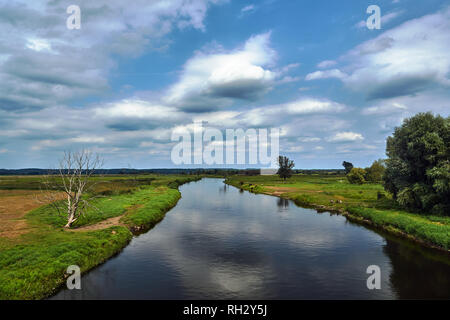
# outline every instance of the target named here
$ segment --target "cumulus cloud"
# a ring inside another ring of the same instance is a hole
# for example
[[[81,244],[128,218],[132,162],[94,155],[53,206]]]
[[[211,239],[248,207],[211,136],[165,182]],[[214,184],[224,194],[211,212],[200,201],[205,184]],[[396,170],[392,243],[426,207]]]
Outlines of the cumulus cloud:
[[[350,132],[339,132],[334,135],[328,138],[328,142],[344,142],[359,141],[364,139],[362,135],[360,133]]]
[[[76,1],[81,8],[82,22],[82,30],[67,30],[66,25],[66,8],[74,2],[68,0],[34,2],[19,0],[0,3],[0,81],[2,85],[0,89],[0,109],[20,111],[43,108],[69,102],[73,99],[101,93],[108,89],[108,76],[115,64],[110,54],[137,56],[147,48],[157,47],[165,36],[174,29],[191,27],[200,30],[206,29],[203,23],[208,7],[212,4],[222,2],[218,0],[203,0],[189,1],[179,0],[169,1],[161,0],[124,2],[119,0]]]
[[[145,129],[150,129],[158,127],[171,126],[175,123],[183,123],[186,116],[181,112],[175,108],[137,99],[126,99],[117,102],[111,103],[95,108],[94,111],[95,116],[104,119],[108,128],[120,131],[131,131]]]
[[[374,39],[362,43],[342,57],[342,61],[348,61],[342,68],[330,70],[319,71],[309,74],[306,79],[310,80],[331,77],[339,78],[349,87],[365,94],[368,99],[383,99],[402,96],[413,95],[437,86],[449,87],[450,83],[448,76],[450,72],[450,17],[450,7],[436,13],[427,15],[416,19],[410,20],[394,28],[384,32]]]
[[[345,105],[326,99],[308,97],[310,98],[303,98],[282,104],[276,105],[270,105],[262,107],[257,107],[241,113],[238,118],[239,120],[247,125],[254,126],[271,126],[292,121],[303,116],[322,114],[338,114],[346,111],[350,108]]]
[[[315,72],[308,74],[305,78],[305,80],[309,81],[313,80],[331,78],[346,79],[347,75],[338,69],[330,69],[332,70],[316,71]]]
[[[337,62],[333,60],[325,60],[321,62],[316,66],[321,69],[325,69],[333,66],[337,64]]]
[[[218,47],[219,52],[199,52],[185,64],[180,78],[177,83],[169,89],[165,100],[168,104],[176,106],[188,111],[201,112],[214,110],[231,104],[233,99],[248,100],[254,100],[270,90],[276,76],[275,72],[269,70],[268,68],[274,61],[276,55],[274,50],[269,46],[270,32],[253,36],[247,40],[243,47],[226,53]]]
[[[403,14],[403,10],[398,10],[396,11],[390,12],[381,16],[381,28],[384,28],[384,26],[396,18]],[[366,20],[362,20],[355,25],[358,28],[367,28],[367,25]]]
[[[408,109],[407,108],[406,106],[400,103],[393,102],[393,103],[374,106],[363,109],[362,112],[363,115],[377,115],[392,114],[398,112],[402,112]]]

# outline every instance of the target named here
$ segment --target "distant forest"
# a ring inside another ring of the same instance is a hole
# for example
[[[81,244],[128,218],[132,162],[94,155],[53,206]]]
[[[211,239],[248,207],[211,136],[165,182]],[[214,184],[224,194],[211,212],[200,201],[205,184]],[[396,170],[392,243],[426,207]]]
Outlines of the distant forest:
[[[176,174],[199,175],[232,175],[236,174],[247,175],[258,175],[261,171],[258,169],[233,169],[213,168],[203,169],[205,168],[167,169],[133,169],[123,168],[121,169],[100,169],[95,171],[96,174],[102,175],[125,175],[148,174]],[[0,175],[4,176],[7,175],[36,175],[57,174],[58,170],[52,169],[24,168],[26,169],[0,169]],[[332,175],[345,174],[345,170],[337,169],[313,169],[311,170],[299,169],[297,170],[293,170],[294,173],[299,174],[327,174]]]

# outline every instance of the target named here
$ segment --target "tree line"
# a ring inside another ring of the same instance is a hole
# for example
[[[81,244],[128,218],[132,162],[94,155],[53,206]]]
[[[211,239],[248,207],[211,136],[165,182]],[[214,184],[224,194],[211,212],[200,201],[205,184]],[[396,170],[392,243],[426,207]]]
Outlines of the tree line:
[[[450,117],[445,117],[429,113],[420,113],[413,117],[405,120],[401,126],[396,128],[392,136],[387,138],[386,149],[387,159],[375,161],[370,168],[355,168],[350,162],[344,161],[343,165],[346,171],[348,182],[355,184],[362,184],[366,182],[382,182],[385,190],[390,193],[395,201],[400,205],[408,209],[429,213],[450,215]]]

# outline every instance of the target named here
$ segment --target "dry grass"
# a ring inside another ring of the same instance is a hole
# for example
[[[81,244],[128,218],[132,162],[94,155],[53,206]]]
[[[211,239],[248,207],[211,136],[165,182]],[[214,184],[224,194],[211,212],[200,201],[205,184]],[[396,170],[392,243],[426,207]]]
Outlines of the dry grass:
[[[25,219],[26,213],[45,204],[40,200],[41,196],[41,192],[34,190],[0,190],[0,238],[14,239],[30,231],[31,227],[27,223]]]

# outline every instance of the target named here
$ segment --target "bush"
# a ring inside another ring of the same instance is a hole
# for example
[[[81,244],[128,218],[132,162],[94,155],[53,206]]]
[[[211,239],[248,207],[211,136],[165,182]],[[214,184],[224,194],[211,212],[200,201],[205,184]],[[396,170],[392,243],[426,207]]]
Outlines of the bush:
[[[384,161],[382,160],[376,160],[378,161],[374,161],[371,167],[365,169],[366,171],[365,180],[369,182],[373,182],[374,183],[382,181],[382,178],[384,174],[385,170]]]
[[[365,182],[365,178],[366,172],[364,169],[360,168],[352,168],[348,175],[347,176],[348,181],[352,184],[362,184]]]

